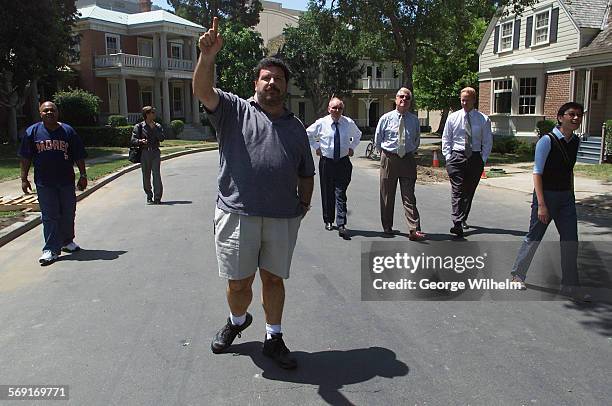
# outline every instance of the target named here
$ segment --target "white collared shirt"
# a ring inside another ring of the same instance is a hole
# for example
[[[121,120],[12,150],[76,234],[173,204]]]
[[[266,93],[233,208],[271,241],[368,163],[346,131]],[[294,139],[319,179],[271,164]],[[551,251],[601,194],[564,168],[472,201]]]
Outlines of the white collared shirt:
[[[480,151],[483,161],[486,162],[490,154],[492,148],[493,142],[490,119],[482,113],[474,109],[467,113],[462,109],[450,114],[447,119],[442,137],[442,153],[448,161],[451,157],[452,151],[465,151],[465,145],[466,136],[465,127],[465,115],[469,114],[470,123],[472,131],[472,151],[476,152]]]
[[[316,121],[306,129],[308,136],[311,148],[316,150],[320,148],[323,157],[334,159],[334,147],[335,125],[332,125],[333,121],[331,114],[321,118]],[[340,158],[347,156],[349,152],[349,148],[355,150],[360,141],[362,133],[352,119],[342,115],[338,121],[340,136]]]

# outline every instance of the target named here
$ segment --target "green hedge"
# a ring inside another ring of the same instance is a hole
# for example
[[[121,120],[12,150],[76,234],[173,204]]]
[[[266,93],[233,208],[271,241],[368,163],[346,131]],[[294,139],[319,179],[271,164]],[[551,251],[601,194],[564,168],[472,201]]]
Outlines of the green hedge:
[[[606,154],[611,155],[612,155],[612,120],[607,120],[605,123],[605,144]]]
[[[129,147],[133,126],[121,126],[119,127],[76,127],[74,128],[86,147],[95,146]]]
[[[57,105],[59,112],[59,120],[67,123],[73,126],[86,126],[95,124],[99,110],[101,99],[95,95],[82,89],[70,89],[67,91],[62,91],[58,92],[53,95],[53,102]]]
[[[533,155],[535,151],[535,143],[529,142],[531,141],[520,140],[513,136],[502,136],[494,139],[492,150],[492,152],[501,153],[501,154],[512,153],[522,155]]]
[[[175,138],[176,137],[183,131],[184,127],[184,122],[180,120],[174,120],[170,122],[170,126],[172,130],[172,134]]]
[[[122,115],[110,115],[108,118],[108,123],[111,127],[115,127],[126,126],[128,125],[127,117],[126,117]]]
[[[541,120],[536,123],[536,128],[535,130],[539,137],[540,136],[550,133],[553,130],[556,125],[556,121],[550,120]]]

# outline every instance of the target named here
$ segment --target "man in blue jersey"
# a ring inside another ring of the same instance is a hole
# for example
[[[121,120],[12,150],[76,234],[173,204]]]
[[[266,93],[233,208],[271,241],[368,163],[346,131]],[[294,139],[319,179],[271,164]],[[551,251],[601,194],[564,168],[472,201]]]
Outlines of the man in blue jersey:
[[[87,185],[85,162],[86,152],[80,139],[73,128],[66,124],[58,122],[58,108],[53,102],[44,102],[39,109],[42,121],[34,124],[28,128],[22,140],[18,155],[21,157],[21,179],[23,192],[27,194],[32,188],[28,178],[29,167],[34,163],[34,177],[41,213],[45,243],[39,262],[44,266],[53,263],[59,256],[61,250],[72,252],[81,249],[74,241],[74,225],[76,205],[74,162],[81,172],[76,186],[83,191]]]

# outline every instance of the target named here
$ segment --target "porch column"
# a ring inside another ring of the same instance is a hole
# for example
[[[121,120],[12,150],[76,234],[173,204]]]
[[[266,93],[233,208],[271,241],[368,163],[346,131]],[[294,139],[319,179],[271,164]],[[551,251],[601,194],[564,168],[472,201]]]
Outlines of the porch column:
[[[200,119],[199,102],[198,98],[192,92],[192,109],[191,107],[193,118],[193,123],[196,124],[200,124]],[[191,81],[190,80],[191,87],[193,86],[193,82]]]
[[[197,63],[197,46],[199,39],[198,37],[192,37],[191,42],[191,57],[193,64],[193,68],[195,71],[195,67]]]
[[[162,81],[162,90],[163,104],[164,108],[163,109],[163,122],[168,126],[171,120],[170,108],[171,110],[171,105],[169,93],[169,85],[168,78],[164,77]]]
[[[192,95],[191,95],[189,82],[190,81],[186,80],[183,82],[184,102],[184,118],[186,123],[191,123],[192,121],[192,116],[191,112],[192,106],[191,99]]]
[[[167,34],[164,32],[162,32],[160,37],[161,43],[160,42],[161,58],[161,70],[164,71],[168,69],[167,44]]]
[[[126,80],[125,76],[120,76],[119,87],[119,100],[120,114],[126,117],[127,117],[128,113],[127,90],[126,84]]]
[[[590,121],[591,99],[592,77],[592,69],[586,69],[585,81],[584,94],[584,105],[585,115],[584,113],[581,129],[582,134],[589,134],[590,126]]]
[[[161,69],[160,68],[160,37],[159,33],[154,33],[153,36],[153,50],[154,66],[155,70]]]
[[[577,73],[575,69],[570,70],[570,95],[569,100],[576,100],[576,83]]]
[[[160,91],[161,85],[161,81],[158,77],[154,79],[153,92],[153,100],[154,106],[158,112],[162,112],[162,108],[161,89]]]

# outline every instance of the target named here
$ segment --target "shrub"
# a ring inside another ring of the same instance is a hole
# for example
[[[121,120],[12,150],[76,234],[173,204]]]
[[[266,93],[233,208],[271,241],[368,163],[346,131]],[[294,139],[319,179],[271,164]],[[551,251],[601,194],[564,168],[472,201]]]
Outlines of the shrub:
[[[516,153],[520,155],[533,156],[535,152],[535,143],[529,141],[519,140],[519,141],[518,145],[516,149]]]
[[[552,120],[541,120],[536,123],[536,128],[535,130],[538,136],[542,137],[541,136],[551,132],[554,128],[556,124],[556,122]]]
[[[493,143],[492,152],[503,153],[501,154],[510,153],[515,153],[519,145],[519,141],[513,136],[503,136],[501,137],[495,138]]]
[[[103,146],[126,147],[130,145],[130,142],[133,126],[122,126],[118,127],[80,127],[74,128],[86,147],[93,146]]]
[[[611,155],[612,155],[612,120],[607,120],[605,123],[605,129],[604,133],[605,137],[605,144],[606,154]]]
[[[177,136],[183,131],[184,127],[184,122],[180,120],[174,120],[170,122],[170,128],[171,126],[173,136]]]
[[[95,125],[99,111],[100,98],[82,89],[70,89],[67,91],[61,91],[54,94],[53,99],[58,108],[60,116],[60,120],[67,123],[72,126],[88,126]]]
[[[128,125],[127,117],[120,115],[110,115],[108,118],[108,123],[111,127],[115,127],[126,126]]]

